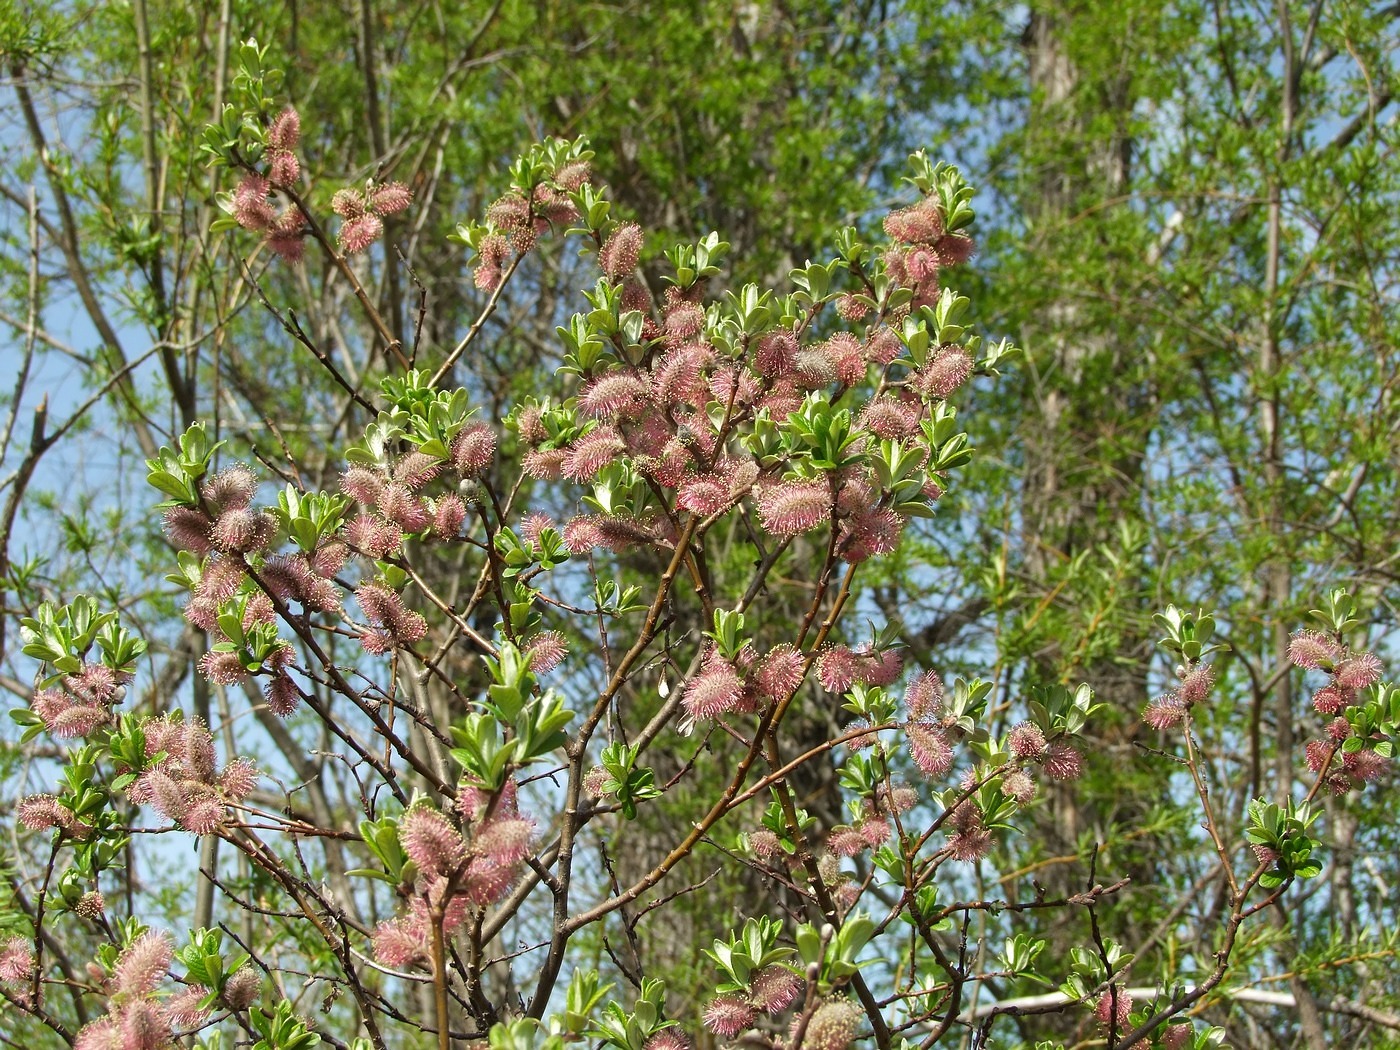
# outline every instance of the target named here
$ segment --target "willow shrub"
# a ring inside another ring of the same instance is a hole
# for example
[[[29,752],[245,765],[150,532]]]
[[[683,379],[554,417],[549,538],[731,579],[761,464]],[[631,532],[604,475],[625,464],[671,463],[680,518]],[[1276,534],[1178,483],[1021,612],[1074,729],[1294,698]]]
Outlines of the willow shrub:
[[[480,221],[459,226],[486,309],[454,348],[402,347],[375,313],[351,256],[379,248],[385,216],[412,210],[411,189],[393,182],[330,190],[307,184],[298,162],[299,116],[276,102],[277,79],[253,44],[244,47],[236,97],[204,147],[230,177],[220,228],[243,227],[251,247],[303,266],[312,251],[349,279],[382,343],[386,374],[368,394],[282,310],[276,316],[375,419],[348,449],[338,492],[304,488],[291,462],[274,499],[262,501],[267,470],[216,465],[219,447],[199,424],[149,462],[187,618],[208,642],[198,669],[213,687],[243,700],[218,731],[183,713],[123,714],[125,694],[147,643],[83,596],[23,620],[24,651],[43,665],[30,708],[12,712],[37,760],[54,763],[55,788],[17,807],[41,875],[12,880],[21,907],[0,959],[0,993],[16,1013],[83,1049],[157,1050],[184,1039],[252,1041],[259,1050],[302,1050],[322,1040],[356,1050],[483,1039],[502,1049],[594,1042],[624,1050],[680,1050],[696,1031],[765,1046],[934,1045],[1027,1013],[1061,1013],[1066,1034],[1097,1026],[1108,1045],[1207,1046],[1220,1039],[1187,1016],[1223,982],[1239,932],[1296,880],[1319,874],[1316,795],[1358,789],[1385,770],[1399,709],[1373,655],[1346,648],[1357,626],[1352,599],[1337,591],[1290,651],[1295,664],[1327,676],[1312,698],[1327,730],[1307,751],[1309,792],[1251,805],[1246,842],[1222,839],[1192,718],[1213,689],[1211,617],[1169,609],[1160,620],[1179,681],[1144,712],[1195,786],[1204,828],[1192,847],[1217,857],[1216,955],[1133,981],[1133,931],[1102,931],[1094,909],[1125,884],[1107,879],[1053,900],[1025,872],[990,896],[976,876],[1047,780],[1075,780],[1083,763],[1075,741],[1097,709],[1087,685],[1009,697],[988,681],[906,672],[894,630],[863,626],[862,565],[895,549],[909,520],[933,514],[973,451],[952,404],[972,375],[993,376],[1014,348],[983,340],[955,280],[973,250],[971,189],[956,168],[912,157],[906,206],[887,215],[879,244],[842,229],[832,259],[791,271],[785,288],[723,287],[727,246],[717,234],[658,253],[638,225],[616,219],[583,140],[542,143],[509,168],[509,187]],[[557,331],[563,358],[552,384],[497,421],[477,417],[469,390],[446,385],[541,238],[564,236],[596,262],[597,280]],[[693,1016],[669,1016],[663,975],[634,972],[611,946],[692,889],[674,874],[698,850],[747,867],[771,894],[734,904],[744,922],[709,948],[713,991]],[[222,892],[226,923],[177,935],[144,924],[135,861],[168,837],[213,836],[241,862],[200,872]],[[359,813],[310,803],[297,771],[254,762],[261,725],[241,710],[311,725],[350,795]],[[620,883],[606,852],[644,808],[668,794],[691,810],[636,880]],[[814,763],[833,763],[847,818],[829,827],[802,809],[789,778]],[[1082,947],[1053,960],[1016,919],[1028,910],[1057,910],[1084,932]],[[840,709],[828,740],[798,745],[786,731],[802,707]]]

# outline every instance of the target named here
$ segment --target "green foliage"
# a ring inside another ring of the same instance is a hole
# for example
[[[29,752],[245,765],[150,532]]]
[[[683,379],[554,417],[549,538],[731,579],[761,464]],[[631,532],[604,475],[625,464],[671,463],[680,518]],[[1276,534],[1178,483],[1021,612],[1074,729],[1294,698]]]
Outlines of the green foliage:
[[[250,1015],[250,1022],[258,1038],[254,1045],[254,1050],[309,1050],[321,1042],[320,1036],[309,1030],[304,1020],[296,1015],[290,1002],[284,1000],[279,1002],[271,1013],[261,1010],[254,1010]]]
[[[600,764],[607,776],[600,786],[601,793],[615,797],[621,806],[624,817],[630,820],[637,818],[638,804],[660,796],[662,791],[655,785],[655,773],[653,768],[636,766],[639,749],[636,745],[628,745],[618,741],[605,747],[600,757]]]

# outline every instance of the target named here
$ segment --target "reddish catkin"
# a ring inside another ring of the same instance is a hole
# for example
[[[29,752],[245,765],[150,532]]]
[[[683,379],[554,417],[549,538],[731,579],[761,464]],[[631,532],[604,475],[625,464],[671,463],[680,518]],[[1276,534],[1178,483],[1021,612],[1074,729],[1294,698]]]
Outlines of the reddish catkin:
[[[1347,651],[1334,672],[1337,685],[1345,689],[1357,691],[1367,688],[1380,680],[1383,669],[1378,658],[1372,652],[1355,652]]]
[[[928,399],[945,399],[961,386],[971,375],[974,364],[971,357],[960,346],[944,346],[936,355],[931,356],[926,365],[912,376],[910,382],[914,389]]]
[[[805,656],[790,643],[783,643],[768,651],[759,663],[754,676],[754,683],[762,695],[775,700],[781,700],[792,694],[800,686],[805,670]]]
[[[1156,699],[1144,709],[1143,718],[1148,725],[1157,730],[1162,731],[1178,726],[1183,722],[1187,709],[1177,694],[1169,693]]]
[[[536,672],[542,674],[552,671],[565,659],[569,650],[564,636],[556,631],[546,631],[535,635],[525,642],[524,649],[530,660],[531,669]]]
[[[905,726],[911,756],[919,770],[931,778],[938,778],[947,773],[953,764],[954,754],[946,732],[939,726],[930,723],[914,722]]]
[[[933,198],[925,198],[916,205],[893,212],[885,218],[883,225],[885,231],[892,239],[910,244],[935,242],[944,234],[941,208]]]
[[[682,698],[682,705],[689,714],[698,720],[715,718],[736,708],[743,694],[743,683],[733,665],[712,652],[703,664],[701,671],[689,683]]]
[[[909,685],[906,691],[905,700],[911,719],[924,720],[940,715],[945,701],[944,685],[935,671],[926,671],[916,677]]]
[[[649,403],[650,388],[645,376],[629,370],[613,370],[591,380],[579,394],[578,406],[581,412],[589,418],[604,419],[624,418],[633,419],[641,415]]]
[[[113,970],[112,983],[115,991],[134,996],[145,995],[155,990],[168,973],[173,959],[173,945],[168,935],[162,932],[149,931],[136,938],[120,955]]]
[[[0,952],[0,981],[9,984],[20,984],[31,980],[34,972],[35,962],[31,943],[15,935],[7,940],[4,950]]]
[[[418,867],[421,874],[428,879],[453,874],[463,863],[466,857],[466,846],[461,835],[440,812],[427,805],[417,805],[410,808],[403,818],[400,828],[400,840],[406,854]]]
[[[1045,736],[1039,727],[1029,722],[1023,722],[1014,727],[1008,736],[1007,745],[1011,753],[1020,759],[1039,760],[1045,756],[1048,748]]]
[[[776,536],[794,535],[815,529],[829,519],[832,505],[832,496],[828,485],[822,480],[782,482],[764,487],[758,498],[758,511],[762,528]]]
[[[1340,656],[1341,646],[1334,640],[1318,632],[1306,630],[1300,630],[1293,635],[1288,650],[1289,659],[1295,666],[1306,669],[1317,669],[1325,666],[1329,668]]]
[[[276,218],[275,213],[267,198],[271,188],[267,179],[255,174],[248,174],[239,183],[233,194],[233,217],[240,226],[251,231],[259,231],[266,230],[274,224]]]
[[[795,1003],[805,988],[805,982],[795,973],[785,966],[774,964],[762,968],[753,975],[750,982],[750,1001],[760,1011],[771,1014],[779,1013]]]
[[[599,254],[599,264],[605,275],[612,281],[620,281],[633,273],[638,263],[643,242],[641,227],[634,223],[624,223],[615,229],[604,244]]]
[[[715,996],[707,1004],[702,1016],[704,1026],[722,1038],[731,1039],[752,1026],[757,1017],[757,1010],[743,998],[733,994]]]

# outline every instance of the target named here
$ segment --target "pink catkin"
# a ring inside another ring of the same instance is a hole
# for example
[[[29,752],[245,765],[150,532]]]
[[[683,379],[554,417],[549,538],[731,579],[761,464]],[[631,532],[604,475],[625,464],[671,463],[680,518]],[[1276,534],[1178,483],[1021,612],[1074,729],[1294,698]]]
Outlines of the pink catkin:
[[[237,653],[211,650],[201,657],[198,664],[199,669],[206,679],[218,685],[231,685],[242,681],[248,677],[248,673]]]
[[[120,1027],[124,1050],[161,1050],[169,1045],[173,1037],[169,1018],[164,1008],[148,1000],[136,1000],[125,1005],[120,1015]]]
[[[1143,719],[1150,726],[1160,732],[1181,724],[1186,714],[1186,708],[1177,695],[1169,693],[1153,701],[1143,712]]]
[[[208,989],[198,985],[190,985],[165,1002],[165,1008],[173,1023],[183,1029],[193,1029],[201,1026],[208,1017],[208,1011],[200,1007],[200,1003],[208,993]]]
[[[478,905],[486,905],[496,902],[507,894],[518,876],[518,867],[495,864],[487,858],[475,858],[470,862],[465,880],[466,895],[463,899]]]
[[[833,645],[822,652],[816,666],[818,681],[827,692],[844,693],[858,680],[859,670],[859,658],[849,647],[842,645]]]
[[[288,675],[277,675],[264,688],[264,695],[268,703],[269,710],[278,717],[285,718],[293,714],[301,702],[301,693],[293,680]]]
[[[16,810],[17,819],[28,829],[38,831],[57,827],[66,828],[74,822],[72,813],[58,802],[55,796],[47,794],[38,794],[21,799]]]
[[[1199,703],[1206,699],[1214,683],[1214,666],[1205,664],[1198,664],[1181,677],[1177,692],[1182,702],[1187,705]]]
[[[235,190],[233,196],[233,217],[243,228],[254,231],[265,230],[273,225],[276,217],[272,207],[266,199],[271,189],[268,181],[260,176],[249,174],[244,177]]]
[[[334,213],[348,220],[362,216],[366,212],[367,202],[363,193],[357,189],[345,188],[334,193],[331,202],[331,207]]]
[[[1065,781],[1078,779],[1083,773],[1083,757],[1074,747],[1062,741],[1054,741],[1049,746],[1049,751],[1044,763],[1045,773],[1053,779]]]
[[[394,467],[392,477],[394,482],[404,485],[412,492],[417,492],[437,477],[441,470],[442,464],[440,460],[424,453],[414,451],[400,458]]]
[[[567,454],[566,450],[557,448],[531,450],[522,458],[522,468],[527,475],[538,480],[554,480],[561,476]]]
[[[676,503],[679,508],[687,510],[702,517],[707,517],[725,510],[731,505],[732,501],[727,480],[713,473],[691,475],[680,485]]]
[[[1342,754],[1342,770],[1357,786],[1377,780],[1389,769],[1390,763],[1388,759],[1372,750],[1355,751]]]
[[[766,531],[778,536],[795,535],[818,527],[829,518],[831,511],[831,492],[823,480],[784,482],[765,488],[758,497],[758,510],[761,523]]]
[[[875,365],[882,366],[889,364],[903,355],[905,348],[899,336],[891,329],[887,327],[881,327],[869,340],[865,348],[866,357]]]
[[[866,405],[858,418],[859,425],[879,437],[889,439],[901,439],[917,431],[922,412],[921,407],[912,399],[908,401],[889,395],[882,395]]]
[[[566,193],[575,193],[584,185],[591,181],[591,165],[586,161],[581,160],[571,162],[563,166],[556,171],[553,178],[556,185]]]
[[[954,761],[954,753],[945,731],[940,727],[929,723],[913,722],[905,726],[911,755],[916,765],[925,775],[933,778],[940,777],[947,773]]]
[[[1024,805],[1032,800],[1037,792],[1036,784],[1027,772],[1020,768],[1014,768],[1002,775],[1001,785],[1002,791],[1009,797]]]
[[[805,987],[805,983],[796,973],[784,966],[774,964],[766,966],[754,973],[750,981],[750,1001],[758,1009],[765,1013],[774,1014],[781,1012],[796,1002]]]
[[[403,533],[412,533],[420,531],[428,527],[432,519],[426,503],[422,498],[414,494],[409,485],[399,482],[393,482],[383,487],[376,508],[384,519],[396,525]]]
[[[972,238],[963,235],[949,234],[939,239],[936,248],[941,264],[947,266],[961,265],[969,261],[976,252],[976,245]]]
[[[1341,646],[1332,639],[1318,632],[1305,630],[1296,632],[1292,637],[1288,650],[1289,659],[1295,666],[1306,669],[1317,669],[1325,664],[1329,666],[1338,659],[1341,653]]]
[[[903,653],[895,649],[889,649],[876,653],[863,653],[860,680],[868,685],[883,687],[890,685],[899,678],[903,668]]]
[[[214,546],[228,553],[245,553],[261,549],[272,541],[275,531],[272,519],[266,513],[248,508],[234,508],[221,513],[210,528],[209,537]]]
[[[228,763],[219,776],[219,786],[227,798],[233,801],[240,801],[248,796],[255,789],[259,774],[255,767],[246,760],[240,758]]]
[[[466,847],[461,835],[440,812],[426,805],[418,805],[410,808],[403,818],[400,828],[400,839],[406,854],[418,867],[422,875],[427,878],[450,875],[462,865],[466,855]]]
[[[1115,987],[1102,993],[1095,1007],[1095,1016],[1100,1025],[1108,1028],[1111,1017],[1120,1032],[1127,1025],[1132,1005],[1132,999],[1124,989]]]
[[[300,175],[300,166],[297,158],[293,152],[282,150],[277,150],[270,153],[268,174],[269,180],[274,186],[281,188],[289,188],[296,183]]]
[[[9,938],[3,951],[0,951],[0,982],[11,984],[22,984],[30,981],[34,975],[35,959],[31,943],[17,936]]]
[[[211,834],[222,824],[226,815],[224,803],[211,793],[200,793],[189,800],[185,809],[178,815],[178,823],[187,830],[197,835]]]
[[[1382,666],[1378,658],[1371,652],[1352,652],[1348,651],[1335,669],[1336,685],[1349,690],[1359,690],[1367,688],[1380,680],[1382,673]]]
[[[859,829],[849,826],[844,826],[833,829],[827,840],[827,846],[835,854],[842,857],[855,857],[869,847],[869,843]]]
[[[600,545],[600,535],[594,516],[578,515],[565,524],[562,534],[563,543],[570,552],[576,554],[583,553]]]
[[[457,494],[448,494],[435,501],[432,506],[433,521],[430,529],[434,535],[442,539],[451,539],[459,536],[467,515],[466,506]]]
[[[106,708],[98,705],[74,703],[72,699],[54,690],[46,690],[37,695],[33,702],[33,710],[42,720],[47,730],[53,735],[61,739],[84,737],[109,721],[111,716]]]
[[[406,209],[412,203],[413,195],[405,183],[396,181],[372,188],[368,196],[368,209],[380,216],[390,215]]]
[[[586,417],[602,419],[626,418],[637,419],[646,409],[649,403],[649,385],[644,375],[628,370],[613,370],[590,381],[579,393],[578,408]]]
[[[1313,698],[1313,705],[1319,713],[1330,715],[1336,715],[1352,703],[1352,695],[1347,691],[1342,689],[1335,685],[1329,685],[1315,692]]]
[[[760,338],[755,356],[755,365],[760,374],[769,378],[775,378],[792,372],[796,366],[798,347],[796,336],[791,331],[777,331]]]
[[[500,198],[488,207],[486,214],[489,222],[503,230],[514,230],[527,224],[529,220],[530,203],[520,194],[512,192]]]
[[[490,426],[481,422],[468,423],[458,434],[451,445],[451,462],[454,469],[464,477],[479,475],[489,465],[495,453],[497,441],[495,433]]]
[[[474,833],[472,847],[474,853],[496,865],[506,867],[517,867],[530,853],[534,827],[532,820],[520,817],[504,816],[495,816],[492,820],[477,827]]]
[[[582,785],[584,793],[595,798],[601,798],[606,792],[606,785],[611,781],[611,776],[603,766],[594,766],[584,775]]]
[[[154,990],[168,973],[173,957],[173,946],[168,936],[163,933],[151,931],[143,934],[131,943],[119,957],[113,971],[112,982],[115,991],[135,996],[148,994]]]
[[[653,395],[658,402],[669,405],[689,405],[698,408],[703,406],[708,396],[704,373],[713,365],[713,352],[707,347],[696,344],[687,344],[667,351],[657,362],[653,369],[652,384]]]
[[[626,447],[616,430],[610,426],[602,426],[581,437],[566,454],[560,471],[564,477],[576,481],[586,481],[592,479],[605,467],[617,460]]]
[[[702,1016],[702,1022],[706,1028],[722,1038],[731,1039],[746,1029],[752,1026],[757,1016],[755,1008],[742,998],[732,993],[713,997],[707,1004]]]
[[[205,514],[197,509],[184,507],[175,507],[167,510],[164,515],[164,525],[166,534],[177,548],[200,555],[208,554],[214,550],[214,545],[209,536],[211,522]]]
[[[289,151],[295,149],[299,143],[301,128],[301,121],[299,113],[295,108],[288,106],[275,117],[269,127],[267,137],[269,146],[276,150]]]
[[[636,223],[625,223],[613,231],[599,252],[599,265],[610,281],[619,281],[633,273],[637,266],[643,241],[642,232]]]
[[[400,918],[382,922],[374,931],[372,941],[374,958],[384,965],[398,969],[405,969],[429,957],[428,930],[420,928],[409,919]]]
[[[355,254],[367,250],[379,237],[383,231],[382,221],[377,215],[367,213],[346,220],[339,231],[338,240],[343,251],[347,254]]]
[[[919,204],[893,212],[884,221],[884,230],[892,239],[910,244],[935,242],[943,236],[944,230],[940,208],[933,198],[925,198]]]
[[[840,384],[849,386],[861,382],[866,375],[866,362],[862,348],[855,336],[845,332],[834,335],[818,347],[829,360],[836,379]]]
[[[856,828],[869,847],[876,847],[890,838],[892,834],[892,827],[883,817],[874,816],[864,819]]]
[[[112,1017],[107,1016],[86,1025],[79,1031],[73,1044],[74,1050],[134,1050],[127,1047],[125,1039],[118,1023]]]
[[[972,825],[949,836],[948,844],[949,855],[955,860],[970,863],[982,859],[990,852],[992,844],[991,833],[979,825]]]
[[[913,680],[907,689],[905,699],[911,719],[922,720],[938,715],[942,709],[945,698],[943,683],[935,671],[926,671]]]
[[[256,971],[250,966],[245,966],[230,977],[223,990],[222,997],[224,1004],[234,1011],[240,1011],[248,1008],[256,999],[261,987],[261,982]]]
[[[691,716],[697,719],[712,719],[734,710],[739,703],[743,692],[742,681],[732,665],[712,655],[705,662],[700,673],[696,675],[688,685],[682,698],[682,705]]]
[[[553,670],[564,660],[568,653],[568,648],[564,636],[556,631],[546,631],[535,635],[525,643],[524,650],[529,657],[531,669],[537,673],[543,674]]]
[[[930,358],[925,366],[911,377],[910,384],[923,396],[934,399],[945,399],[961,386],[971,375],[973,368],[973,360],[960,346],[945,346],[935,355]]]
[[[1047,743],[1043,732],[1031,722],[1023,722],[1012,729],[1007,740],[1008,750],[1018,758],[1036,760],[1043,758],[1047,752]]]
[[[788,643],[783,643],[770,650],[761,660],[755,673],[754,682],[761,694],[775,700],[786,698],[798,688],[803,678],[806,659],[804,654]]]
[[[504,277],[504,268],[510,253],[510,245],[506,238],[498,234],[488,234],[482,241],[478,249],[479,262],[474,274],[474,283],[480,291],[494,291]]]
[[[538,546],[543,532],[547,529],[557,530],[557,523],[548,515],[541,512],[532,512],[521,519],[519,530],[521,536],[527,543]]]

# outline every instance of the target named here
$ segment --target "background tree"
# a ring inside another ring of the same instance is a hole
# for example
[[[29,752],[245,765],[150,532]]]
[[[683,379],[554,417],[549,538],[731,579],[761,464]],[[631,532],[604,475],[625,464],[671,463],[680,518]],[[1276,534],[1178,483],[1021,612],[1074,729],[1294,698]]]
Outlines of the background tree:
[[[1031,675],[1084,675],[1124,717],[1123,729],[1104,740],[1101,802],[1077,806],[1082,843],[1113,840],[1113,826],[1140,828],[1160,812],[1160,779],[1124,793],[1123,765],[1142,734],[1135,716],[1150,681],[1145,614],[1165,597],[1231,595],[1229,606],[1217,601],[1233,652],[1217,741],[1238,740],[1229,811],[1237,813],[1270,774],[1282,778],[1326,715],[1302,710],[1286,651],[1301,596],[1339,574],[1372,594],[1386,589],[1385,555],[1371,544],[1394,531],[1391,473],[1366,449],[1394,420],[1375,395],[1393,381],[1393,330],[1381,330],[1389,267],[1360,246],[1388,239],[1373,205],[1396,192],[1388,176],[1395,139],[1377,111],[1388,104],[1395,71],[1379,49],[1394,13],[1367,7],[1278,6],[1263,14],[1240,7],[1138,9],[1128,6],[1103,19],[1051,7],[1034,13],[1025,39],[1034,97],[1026,133],[1013,139],[1021,193],[1029,192],[1025,293],[1014,298],[1027,320],[1013,327],[1030,351],[1024,411],[1025,497],[1006,529],[1018,528],[1028,611],[1009,635]],[[1327,969],[1340,929],[1354,930],[1353,865],[1341,860],[1330,885],[1347,904],[1282,909],[1275,972],[1293,970],[1298,1023],[1308,1046],[1335,1043],[1339,1019],[1319,1017],[1313,998],[1336,987]],[[1122,861],[1144,875],[1139,891],[1159,905],[1174,824],[1162,813],[1163,838],[1124,846]],[[1344,856],[1358,847],[1344,803],[1331,807],[1336,845]],[[1189,901],[1205,876],[1188,865],[1177,876],[1177,900]],[[1363,513],[1347,509],[1371,496],[1380,501]],[[1373,625],[1378,637],[1391,627],[1383,614]],[[1358,396],[1370,406],[1353,421]],[[1361,926],[1386,928],[1379,914]]]

